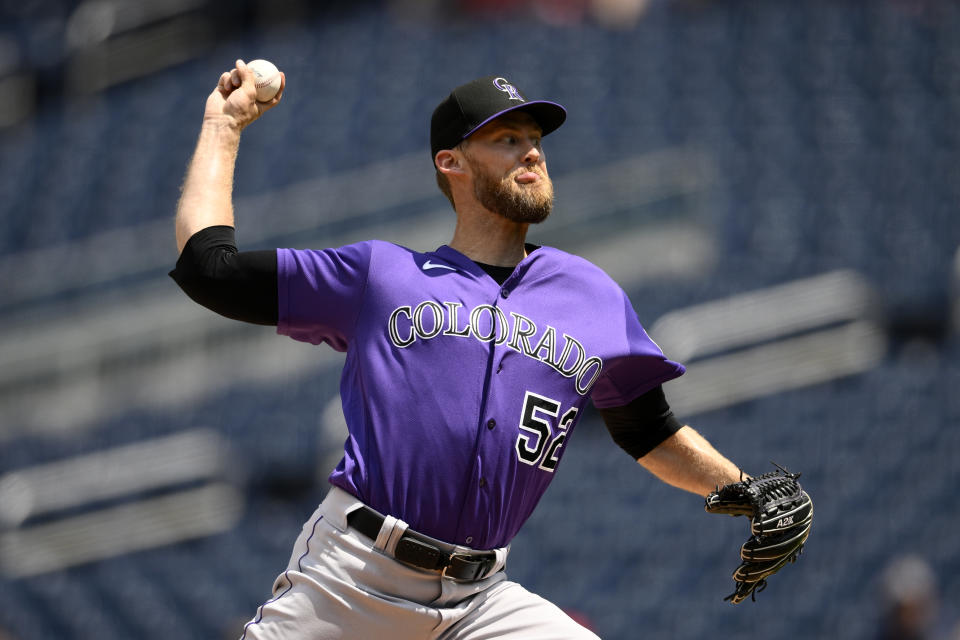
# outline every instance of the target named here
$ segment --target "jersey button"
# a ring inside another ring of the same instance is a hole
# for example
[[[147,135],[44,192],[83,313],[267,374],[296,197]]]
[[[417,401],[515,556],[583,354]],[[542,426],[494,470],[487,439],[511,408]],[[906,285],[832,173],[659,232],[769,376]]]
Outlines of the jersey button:
[[[482,488],[484,488],[487,484],[487,480],[486,482],[485,478],[481,477],[479,480],[479,487]]]
[[[466,543],[468,544],[472,543],[473,539],[473,537],[472,536],[468,536],[465,540]]]
[[[500,294],[502,298],[508,298],[510,293],[508,289],[504,287],[500,290]]]
[[[490,430],[494,429],[496,425],[496,421],[493,419],[489,419],[486,425],[489,430]]]

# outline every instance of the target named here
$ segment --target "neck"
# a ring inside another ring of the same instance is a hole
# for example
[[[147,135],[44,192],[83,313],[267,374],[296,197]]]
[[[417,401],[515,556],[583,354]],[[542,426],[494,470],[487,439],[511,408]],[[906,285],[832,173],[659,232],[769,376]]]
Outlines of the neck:
[[[449,246],[476,262],[497,266],[515,266],[526,257],[525,240],[529,224],[513,222],[481,207],[479,211],[457,211],[457,224]]]

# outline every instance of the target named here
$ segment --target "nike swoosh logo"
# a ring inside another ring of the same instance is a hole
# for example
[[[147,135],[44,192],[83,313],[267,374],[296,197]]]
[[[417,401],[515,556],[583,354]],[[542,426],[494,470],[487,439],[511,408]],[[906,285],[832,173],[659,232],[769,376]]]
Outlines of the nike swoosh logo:
[[[422,269],[425,271],[432,269],[446,269],[456,271],[457,269],[453,267],[447,265],[432,263],[429,259],[422,265]]]

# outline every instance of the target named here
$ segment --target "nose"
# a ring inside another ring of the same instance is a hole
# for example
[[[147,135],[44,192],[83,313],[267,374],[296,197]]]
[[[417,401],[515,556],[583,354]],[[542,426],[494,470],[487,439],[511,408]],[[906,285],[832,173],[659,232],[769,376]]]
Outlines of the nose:
[[[524,164],[535,164],[539,162],[542,154],[537,144],[528,139],[526,143],[527,148],[523,156],[522,160]]]

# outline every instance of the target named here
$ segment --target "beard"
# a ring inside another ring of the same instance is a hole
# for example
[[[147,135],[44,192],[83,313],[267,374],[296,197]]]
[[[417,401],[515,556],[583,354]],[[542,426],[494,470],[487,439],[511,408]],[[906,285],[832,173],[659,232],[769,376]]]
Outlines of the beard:
[[[512,174],[502,178],[495,177],[468,157],[469,162],[475,176],[474,185],[475,196],[481,205],[511,221],[519,223],[536,224],[544,221],[551,214],[554,198],[553,186],[549,177],[537,169],[523,168],[514,173],[532,171],[541,177],[534,183],[521,185],[515,182]]]

